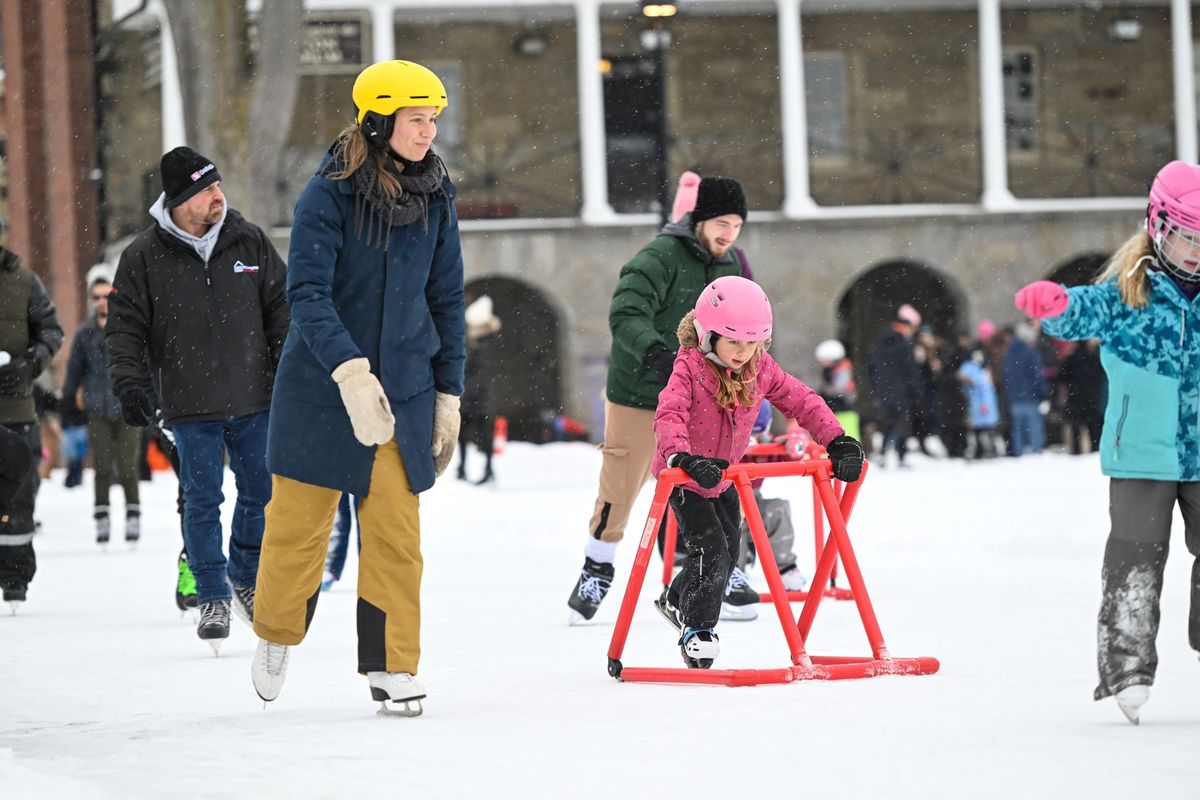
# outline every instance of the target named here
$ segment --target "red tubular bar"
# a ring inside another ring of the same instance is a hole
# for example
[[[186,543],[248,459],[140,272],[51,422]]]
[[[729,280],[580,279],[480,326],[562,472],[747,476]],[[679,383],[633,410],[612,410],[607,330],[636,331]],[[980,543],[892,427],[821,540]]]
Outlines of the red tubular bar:
[[[661,472],[608,650],[609,673],[622,681],[743,686],[766,684],[784,684],[802,680],[831,680],[865,678],[886,675],[915,675],[936,673],[941,666],[935,657],[891,658],[882,637],[849,536],[846,525],[863,481],[837,488],[831,480],[830,462],[822,460],[740,464],[727,468],[724,476],[734,482],[755,546],[759,550],[772,601],[780,619],[793,665],[776,669],[699,670],[680,668],[623,667],[620,660],[663,514],[670,514],[667,500],[673,487],[690,479],[680,468]],[[804,593],[786,593],[752,492],[751,481],[757,477],[812,476],[820,508],[830,523],[830,535],[820,552],[814,586],[830,580],[836,560],[840,557],[874,657],[808,656],[804,644],[824,592],[809,592],[799,620],[793,620],[788,602],[790,596]],[[676,534],[668,517],[668,545]],[[673,554],[670,548],[665,553],[670,564]],[[670,567],[664,569],[666,581],[670,576]]]
[[[671,583],[674,563],[674,556],[677,546],[678,524],[673,513],[668,509],[666,516],[666,528],[663,553],[663,570],[662,583],[664,587]]]

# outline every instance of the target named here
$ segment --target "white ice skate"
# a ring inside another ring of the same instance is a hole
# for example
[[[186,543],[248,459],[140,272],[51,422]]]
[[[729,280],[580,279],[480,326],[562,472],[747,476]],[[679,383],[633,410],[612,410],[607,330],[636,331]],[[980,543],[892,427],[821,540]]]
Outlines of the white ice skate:
[[[289,647],[260,639],[256,648],[251,668],[253,684],[256,692],[264,702],[264,706],[278,697],[286,677],[289,655]]]
[[[1139,684],[1130,686],[1116,693],[1115,698],[1121,711],[1132,724],[1136,725],[1140,724],[1140,708],[1148,701],[1150,686]]]
[[[381,702],[381,708],[377,713],[381,716],[395,716],[414,717],[423,714],[423,707],[420,701],[426,697],[425,687],[410,674],[405,672],[390,672],[376,671],[367,673],[372,699]],[[389,709],[388,700],[393,704]]]
[[[21,605],[21,601],[9,601],[8,604],[10,608],[10,615],[15,616],[18,610]]]

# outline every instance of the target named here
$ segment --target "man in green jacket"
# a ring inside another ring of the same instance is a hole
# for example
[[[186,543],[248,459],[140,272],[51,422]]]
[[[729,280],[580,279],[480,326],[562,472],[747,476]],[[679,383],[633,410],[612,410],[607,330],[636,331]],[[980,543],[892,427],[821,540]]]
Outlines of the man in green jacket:
[[[669,379],[679,344],[675,333],[680,321],[693,308],[701,290],[716,278],[739,274],[742,267],[732,248],[748,216],[742,184],[730,178],[706,177],[700,181],[694,211],[666,227],[622,268],[610,307],[609,322],[613,337],[605,404],[605,437],[599,491],[589,526],[584,566],[568,604],[572,610],[572,623],[592,618],[610,587],[617,543],[622,539],[632,505],[647,478],[655,446],[653,422],[659,394]]]

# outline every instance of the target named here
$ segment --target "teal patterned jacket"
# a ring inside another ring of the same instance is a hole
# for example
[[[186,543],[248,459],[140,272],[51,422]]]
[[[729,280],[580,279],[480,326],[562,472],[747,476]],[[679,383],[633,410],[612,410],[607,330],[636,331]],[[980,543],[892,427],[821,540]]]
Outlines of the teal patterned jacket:
[[[1200,297],[1190,302],[1166,274],[1151,271],[1150,303],[1143,309],[1132,309],[1122,302],[1115,281],[1068,289],[1069,303],[1063,315],[1043,321],[1043,332],[1061,339],[1077,340],[1097,338],[1101,341],[1101,361],[1109,379],[1108,400],[1100,446],[1102,471],[1110,477],[1179,481],[1200,481]]]

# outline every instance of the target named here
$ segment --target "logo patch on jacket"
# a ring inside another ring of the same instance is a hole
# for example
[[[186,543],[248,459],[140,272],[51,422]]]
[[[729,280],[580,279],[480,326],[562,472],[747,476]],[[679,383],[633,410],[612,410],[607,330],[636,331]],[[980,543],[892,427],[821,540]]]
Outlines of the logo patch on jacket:
[[[260,268],[256,265],[250,265],[244,264],[239,258],[233,266],[235,274],[246,272],[257,272]]]

